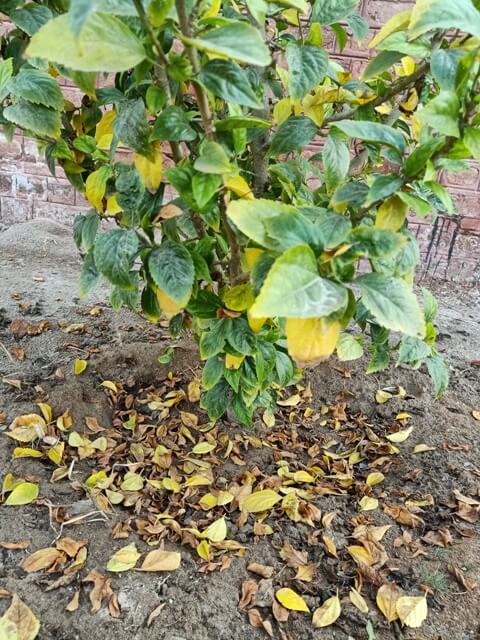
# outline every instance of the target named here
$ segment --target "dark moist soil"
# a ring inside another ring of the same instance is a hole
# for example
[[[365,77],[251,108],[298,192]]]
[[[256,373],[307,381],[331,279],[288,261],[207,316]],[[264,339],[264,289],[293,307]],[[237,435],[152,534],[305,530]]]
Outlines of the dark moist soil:
[[[418,584],[430,587],[428,619],[419,630],[389,626],[374,604],[375,588],[366,582],[363,591],[371,611],[365,616],[342,599],[343,613],[337,624],[325,629],[313,629],[310,615],[293,613],[286,624],[274,626],[274,637],[289,639],[367,639],[366,623],[370,619],[378,639],[403,638],[430,640],[475,640],[480,638],[480,590],[468,592],[449,575],[446,565],[453,564],[480,586],[480,554],[479,527],[452,517],[455,501],[452,491],[479,498],[480,490],[479,422],[471,414],[480,408],[480,299],[478,289],[452,291],[450,285],[428,284],[440,300],[439,346],[450,362],[451,386],[440,402],[433,399],[427,373],[400,367],[366,377],[364,361],[343,364],[332,360],[307,373],[304,383],[311,386],[313,410],[343,402],[349,415],[363,414],[373,429],[388,429],[398,412],[409,412],[414,430],[389,469],[382,490],[387,501],[400,503],[407,497],[434,496],[435,507],[420,513],[426,524],[418,530],[400,526],[380,509],[368,513],[374,525],[394,524],[383,540],[388,556],[389,577],[409,593],[419,593]],[[66,587],[44,592],[51,579],[44,572],[27,574],[19,566],[28,553],[52,545],[61,526],[50,513],[46,502],[20,507],[0,507],[0,543],[30,539],[29,550],[11,551],[0,548],[0,588],[19,595],[41,620],[40,640],[95,640],[140,638],[162,640],[242,640],[268,637],[265,632],[250,626],[246,612],[238,608],[242,582],[256,577],[245,568],[251,560],[275,567],[274,587],[289,586],[304,594],[312,610],[338,589],[346,595],[351,576],[342,575],[335,559],[305,542],[314,529],[286,518],[274,520],[274,535],[254,539],[250,523],[228,535],[248,547],[245,557],[234,557],[227,571],[199,572],[201,564],[195,552],[186,546],[166,545],[182,552],[182,565],[176,572],[154,574],[131,571],[111,576],[121,610],[121,618],[112,618],[106,606],[92,615],[86,586],[79,582],[93,568],[106,575],[106,563],[115,550],[135,540],[140,551],[149,550],[144,541],[132,533],[128,539],[112,539],[112,526],[130,516],[121,507],[101,518],[101,513],[64,528],[63,535],[88,539],[88,559],[77,581]],[[158,358],[168,346],[163,327],[153,327],[129,312],[113,313],[107,305],[108,293],[103,289],[83,303],[77,299],[79,264],[70,236],[70,230],[47,221],[35,221],[10,228],[0,236],[0,414],[4,414],[0,429],[4,431],[16,416],[37,411],[34,401],[48,401],[57,415],[68,408],[79,431],[85,431],[84,417],[93,415],[103,427],[112,425],[112,407],[99,383],[103,380],[124,381],[134,389],[162,386],[169,370],[177,373],[187,383],[199,368],[194,343],[181,339],[171,365],[158,365]],[[11,460],[14,443],[0,434],[0,482],[9,471],[16,476],[30,476],[41,485],[40,496],[72,515],[95,510],[94,504],[67,481],[49,482],[53,466],[29,458]],[[338,549],[353,543],[348,522],[359,513],[356,499],[349,495],[326,495],[316,501],[323,513],[337,511],[332,534]],[[308,549],[311,561],[318,561],[317,579],[311,584],[297,582],[278,554],[285,539],[296,549]],[[250,434],[267,439],[274,433],[296,432],[306,443],[333,433],[320,425],[302,423],[301,413],[289,423],[278,421],[272,431],[258,420]],[[454,539],[448,549],[424,544],[422,554],[416,556],[411,547],[392,545],[406,531],[415,541],[429,531],[448,527]],[[267,475],[277,471],[270,448],[252,449],[246,459],[248,469],[258,468]],[[14,319],[38,326],[45,321],[51,324],[37,335],[13,336],[10,329]],[[375,402],[376,390],[400,384],[408,394],[380,405]],[[79,610],[69,614],[63,610],[81,585]],[[88,358],[88,369],[79,376],[72,375],[75,358]],[[227,461],[220,470],[228,480],[240,471]],[[148,615],[160,604],[164,606],[154,623],[147,628]],[[237,426],[222,423],[219,428],[232,434],[246,432]],[[435,448],[429,452],[412,454],[418,443]],[[65,332],[73,324],[85,325],[79,332]],[[11,601],[0,598],[0,616]],[[269,609],[259,609],[264,617],[271,620]],[[88,473],[88,459],[79,467]]]

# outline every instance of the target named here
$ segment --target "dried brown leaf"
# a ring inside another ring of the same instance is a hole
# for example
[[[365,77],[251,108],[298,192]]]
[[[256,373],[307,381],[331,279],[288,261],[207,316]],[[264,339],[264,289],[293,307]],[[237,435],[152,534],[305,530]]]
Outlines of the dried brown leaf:
[[[473,591],[477,588],[477,584],[465,576],[464,572],[461,569],[450,563],[446,566],[449,572],[456,580],[462,586],[468,591]]]
[[[247,571],[248,570],[265,578],[271,578],[274,572],[274,567],[265,565],[254,562],[250,562],[247,567]]]
[[[245,609],[251,604],[254,597],[258,589],[258,583],[254,580],[248,579],[242,583],[241,593],[241,597],[239,603],[239,609]]]

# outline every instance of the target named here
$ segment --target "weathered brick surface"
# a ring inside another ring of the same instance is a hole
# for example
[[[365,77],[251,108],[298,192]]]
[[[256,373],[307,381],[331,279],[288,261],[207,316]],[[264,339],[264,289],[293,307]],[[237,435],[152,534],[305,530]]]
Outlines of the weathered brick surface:
[[[46,217],[70,225],[75,215],[89,207],[88,203],[70,186],[61,168],[57,170],[54,178],[39,153],[35,141],[16,135],[10,143],[0,136],[0,227],[38,217]],[[411,220],[411,228],[419,240],[423,259],[423,273],[460,282],[480,279],[480,166],[472,162],[470,170],[463,174],[443,172],[441,176],[442,181],[450,190],[456,202],[458,215],[453,217],[439,217],[433,225],[428,221]],[[360,12],[370,24],[368,41],[391,16],[406,9],[413,4],[410,0],[361,0]],[[327,30],[325,34],[325,46],[333,53],[332,57],[355,74],[361,74],[373,52],[364,45],[358,45],[352,38],[341,53],[331,31]],[[75,104],[79,104],[81,94],[68,79],[61,79],[65,96]],[[306,152],[310,155],[319,152],[322,146],[321,141],[315,141]],[[5,21],[0,21],[0,35],[10,27]]]

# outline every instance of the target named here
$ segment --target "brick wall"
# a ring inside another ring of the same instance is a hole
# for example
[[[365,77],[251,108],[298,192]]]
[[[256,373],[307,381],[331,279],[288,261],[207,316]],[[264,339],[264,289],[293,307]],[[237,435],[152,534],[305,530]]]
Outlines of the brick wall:
[[[80,195],[76,193],[58,168],[56,177],[51,176],[49,170],[38,152],[35,142],[21,135],[16,135],[10,144],[0,135],[0,227],[39,217],[46,217],[69,225],[77,213],[84,211],[87,205]],[[449,189],[457,203],[458,217],[439,217],[433,225],[428,221],[411,220],[411,228],[419,239],[423,258],[423,270],[425,274],[460,282],[471,282],[480,278],[480,165],[471,162],[471,169],[463,174],[442,173],[442,181]],[[390,16],[406,9],[413,3],[408,0],[361,0],[360,11],[371,27],[367,43]],[[332,52],[335,59],[358,75],[364,68],[371,51],[351,40],[344,51],[340,53],[330,31],[326,44]],[[77,89],[64,82],[65,97],[77,104],[80,96]],[[7,28],[4,22],[0,29]]]

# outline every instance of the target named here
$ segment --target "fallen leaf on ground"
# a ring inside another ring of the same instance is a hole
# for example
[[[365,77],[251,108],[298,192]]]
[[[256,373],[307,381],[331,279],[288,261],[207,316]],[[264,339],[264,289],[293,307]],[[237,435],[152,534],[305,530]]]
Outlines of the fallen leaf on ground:
[[[146,625],[148,629],[158,617],[163,609],[166,605],[166,603],[162,602],[151,612],[147,620],[147,621]]]
[[[13,542],[4,542],[0,541],[0,547],[1,547],[8,550],[22,550],[26,549],[30,545],[30,541],[24,540],[23,541]]]
[[[378,499],[370,496],[363,496],[363,497],[359,502],[360,510],[363,511],[369,511],[377,509],[379,505],[379,503]]]
[[[413,430],[413,426],[411,426],[403,430],[392,433],[386,436],[387,439],[391,442],[397,443],[401,443],[407,440],[408,436],[409,437]]]
[[[378,607],[389,623],[399,618],[397,610],[397,602],[401,595],[400,589],[394,583],[386,583],[377,590],[376,601]]]
[[[1,619],[5,623],[11,623],[15,628],[16,636],[11,636],[11,640],[34,640],[38,634],[40,627],[40,623],[30,608],[14,593],[10,606]]]
[[[137,549],[135,543],[132,543],[118,550],[110,559],[106,567],[108,571],[115,572],[123,572],[132,569],[141,555]]]
[[[273,638],[273,630],[270,621],[263,619],[258,609],[250,609],[248,612],[249,623],[255,628],[260,628],[264,629],[269,636]]]
[[[289,610],[284,607],[274,598],[272,605],[272,612],[273,616],[277,622],[286,622],[289,617]]]
[[[250,562],[247,567],[247,571],[248,570],[265,578],[271,578],[274,572],[274,567],[260,564],[254,562]]]
[[[69,557],[75,557],[80,549],[88,544],[88,540],[83,539],[77,540],[69,537],[65,537],[60,539],[56,543],[56,548],[60,550],[65,552]]]
[[[76,358],[74,364],[74,373],[75,375],[79,375],[81,374],[87,369],[88,363],[86,360]]]
[[[99,611],[104,600],[110,601],[115,595],[111,586],[111,578],[101,574],[97,570],[93,570],[81,581],[85,583],[89,582],[93,583],[93,587],[89,595],[89,598],[92,605],[92,613]]]
[[[174,571],[180,566],[181,560],[181,554],[177,552],[161,550],[153,550],[147,554],[141,566],[138,570],[141,571]]]
[[[48,547],[43,549],[38,550],[27,557],[23,562],[21,566],[27,573],[37,572],[41,570],[49,568],[63,554],[57,549],[52,547]]]
[[[459,584],[469,591],[473,591],[477,588],[477,584],[465,576],[464,572],[459,568],[452,564],[448,564],[447,568],[450,574],[456,579]]]
[[[242,582],[241,593],[241,597],[239,603],[239,609],[245,609],[251,604],[254,597],[257,592],[258,588],[258,583],[254,580],[249,579]]]
[[[80,592],[76,591],[72,598],[67,605],[66,604],[65,610],[69,612],[73,612],[77,610],[79,606],[79,602]]]
[[[428,613],[427,601],[425,596],[401,596],[396,602],[397,613],[402,623],[412,628],[419,628],[427,617]]]
[[[241,509],[249,513],[255,513],[265,511],[271,508],[282,499],[281,496],[271,489],[266,489],[255,492],[244,498],[240,501],[240,505]]]
[[[361,594],[355,589],[351,587],[349,594],[349,598],[352,604],[359,610],[363,613],[367,614],[369,610],[368,606],[365,600]]]
[[[420,517],[415,515],[405,508],[399,505],[388,505],[388,504],[384,506],[384,512],[388,515],[394,519],[400,524],[414,528],[424,526],[424,521]]]
[[[320,628],[329,626],[336,622],[341,613],[341,604],[338,596],[333,596],[325,601],[320,607],[316,609],[313,615],[312,622],[314,627]]]
[[[308,606],[302,597],[293,590],[289,588],[281,588],[276,592],[275,596],[282,606],[289,610],[292,610],[305,612],[309,612]]]

